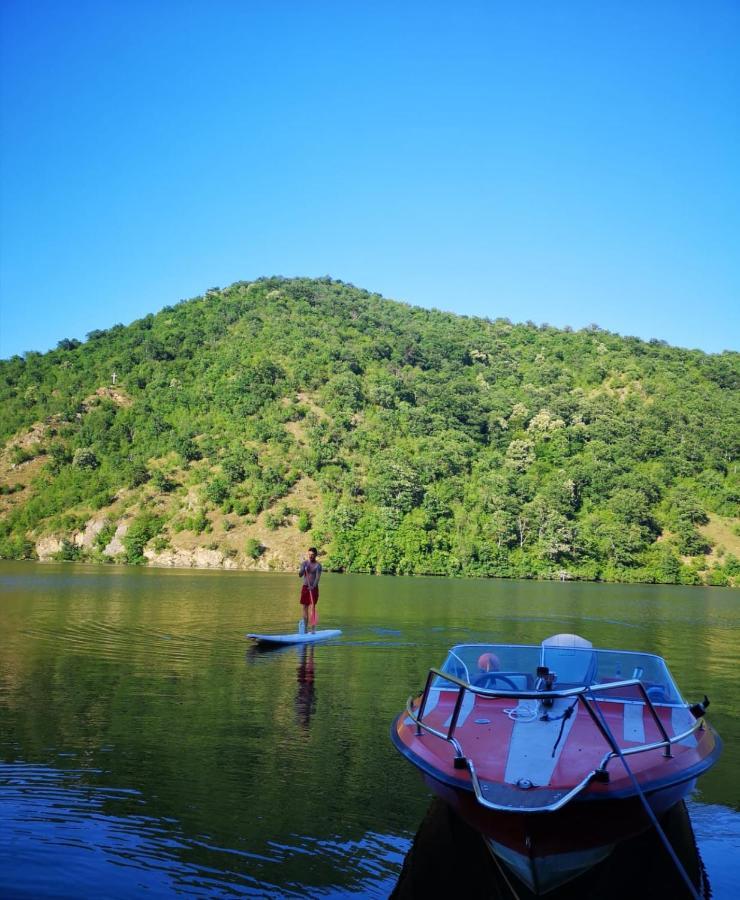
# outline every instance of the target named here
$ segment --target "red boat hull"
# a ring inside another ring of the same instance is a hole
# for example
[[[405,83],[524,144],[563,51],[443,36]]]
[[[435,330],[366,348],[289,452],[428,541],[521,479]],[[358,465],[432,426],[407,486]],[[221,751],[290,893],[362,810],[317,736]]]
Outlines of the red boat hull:
[[[477,800],[469,771],[455,767],[455,749],[450,743],[427,732],[417,733],[416,725],[403,713],[394,722],[390,734],[398,750],[420,770],[430,789],[487,839],[488,846],[532,889],[542,893],[581,873],[604,858],[615,844],[644,831],[653,824],[644,801],[657,818],[681,801],[692,789],[698,776],[714,763],[721,747],[715,732],[706,724],[688,740],[675,744],[669,757],[659,748],[625,757],[638,783],[639,791],[618,757],[610,761],[608,782],[592,781],[579,795],[556,811],[540,811],[554,792],[570,789],[600,763],[609,748],[584,711],[578,710],[561,742],[543,752],[525,744],[523,766],[548,768],[549,778],[523,788],[510,774],[520,764],[510,758],[517,741],[504,699],[477,697],[454,732],[463,751],[473,756],[483,790],[513,807],[505,810],[491,809]],[[444,734],[454,706],[454,692],[441,692],[423,719]],[[623,705],[611,704],[606,713],[612,732],[621,735],[635,727],[635,710],[625,714]],[[665,707],[658,714],[670,735],[685,730],[684,712]],[[646,716],[639,723],[643,741],[660,740],[656,725]],[[516,808],[517,802],[530,803],[535,810]]]

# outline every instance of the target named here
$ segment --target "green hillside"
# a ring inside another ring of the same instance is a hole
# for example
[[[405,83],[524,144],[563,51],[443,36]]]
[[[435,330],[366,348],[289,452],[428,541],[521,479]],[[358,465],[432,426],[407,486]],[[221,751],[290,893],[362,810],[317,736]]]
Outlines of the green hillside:
[[[608,333],[595,326],[576,332],[497,319],[470,318],[403,305],[337,281],[271,278],[215,290],[132,323],[90,333],[85,343],[67,339],[46,355],[33,352],[0,363],[0,556],[292,569],[307,542],[322,545],[326,567],[346,571],[727,584],[740,581],[739,353],[711,355]]]

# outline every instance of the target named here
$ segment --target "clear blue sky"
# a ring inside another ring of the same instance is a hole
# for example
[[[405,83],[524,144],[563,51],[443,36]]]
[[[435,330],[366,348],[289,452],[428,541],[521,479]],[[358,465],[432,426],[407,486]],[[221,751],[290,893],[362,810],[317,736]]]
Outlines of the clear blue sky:
[[[265,275],[331,275],[393,298],[464,313],[581,327],[593,322],[611,330],[709,351],[740,348],[740,3],[708,2],[455,2],[385,3],[194,0],[3,0],[2,9],[2,152],[0,279],[0,356],[54,346],[58,340],[133,319],[214,286]]]

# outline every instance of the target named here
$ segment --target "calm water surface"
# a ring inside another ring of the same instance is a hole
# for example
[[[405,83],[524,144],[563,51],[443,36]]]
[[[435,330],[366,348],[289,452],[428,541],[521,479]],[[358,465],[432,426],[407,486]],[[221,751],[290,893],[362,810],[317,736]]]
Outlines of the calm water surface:
[[[298,579],[285,575],[92,567],[69,564],[0,563],[0,898],[130,897],[359,896],[384,897],[390,893],[430,798],[422,781],[390,746],[390,721],[454,642],[491,640],[536,643],[556,631],[577,632],[599,645],[650,651],[664,656],[686,698],[711,697],[710,719],[724,740],[724,757],[700,783],[689,808],[716,899],[738,896],[740,882],[740,594],[726,589],[334,576],[322,580],[321,627],[342,627],[343,639],[327,645],[257,653],[244,638],[245,631],[293,631],[299,618]]]

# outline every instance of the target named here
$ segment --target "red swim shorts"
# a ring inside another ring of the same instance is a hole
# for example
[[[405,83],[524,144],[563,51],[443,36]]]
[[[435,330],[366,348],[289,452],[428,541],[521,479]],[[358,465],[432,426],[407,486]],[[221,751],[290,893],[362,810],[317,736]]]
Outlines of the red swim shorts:
[[[317,604],[319,599],[319,590],[318,586],[310,590],[305,584],[301,589],[300,604],[307,606],[312,603]]]

